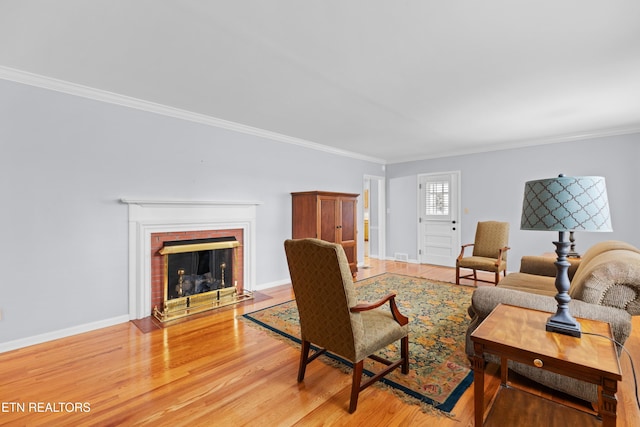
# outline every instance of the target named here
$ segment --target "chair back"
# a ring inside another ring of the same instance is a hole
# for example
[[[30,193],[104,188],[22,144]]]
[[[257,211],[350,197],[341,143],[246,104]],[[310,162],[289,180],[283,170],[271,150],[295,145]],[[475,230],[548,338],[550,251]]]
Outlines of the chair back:
[[[362,341],[364,331],[359,313],[352,313],[348,310],[357,304],[351,273],[346,255],[341,245],[309,238],[307,239],[286,240],[284,244],[292,285],[299,314],[302,338],[328,350],[350,359],[356,355],[356,342]]]
[[[473,248],[473,255],[475,256],[491,258],[497,259],[499,255],[499,250],[508,245],[509,229],[509,222],[487,221],[482,222],[478,222],[476,230],[475,240]],[[503,262],[507,260],[507,251],[504,251],[502,257]]]

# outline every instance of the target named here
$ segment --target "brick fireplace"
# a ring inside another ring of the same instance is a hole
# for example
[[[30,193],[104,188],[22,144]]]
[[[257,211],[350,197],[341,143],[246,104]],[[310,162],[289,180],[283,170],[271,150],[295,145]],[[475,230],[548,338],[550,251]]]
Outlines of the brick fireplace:
[[[228,230],[223,229],[219,230],[186,231],[174,232],[151,233],[151,308],[162,307],[165,296],[165,261],[164,257],[160,252],[166,242],[179,242],[196,239],[234,237],[241,247],[243,243],[243,236],[242,229],[234,229]],[[239,250],[239,254],[236,258],[237,263],[234,263],[233,280],[238,282],[238,287],[242,289],[243,285],[242,275],[243,271],[239,268],[242,264],[242,252]]]
[[[245,292],[243,284],[243,255],[241,249],[243,245],[243,229],[220,229],[214,230],[163,232],[151,234],[151,299],[152,313],[161,321],[170,320],[209,309],[251,298],[250,292]],[[224,283],[224,277],[218,272],[218,287],[225,287],[212,295],[208,291],[197,295],[187,296],[177,295],[172,288],[176,286],[177,276],[173,271],[169,272],[166,265],[168,255],[162,253],[166,245],[173,244],[184,244],[188,259],[193,254],[206,253],[210,251],[196,251],[190,252],[188,248],[192,246],[197,246],[197,242],[208,241],[214,242],[221,239],[233,242],[238,247],[220,250],[232,252],[231,259],[228,263],[231,267],[226,273],[228,283]],[[197,298],[199,303],[195,304]]]
[[[184,201],[134,200],[122,199],[121,201],[129,205],[129,319],[140,319],[152,315],[154,307],[162,307],[164,302],[164,257],[160,253],[165,242],[185,240],[232,237],[240,243],[235,251],[232,273],[234,284],[243,291],[251,292],[255,284],[255,234],[256,208],[260,203],[256,202]]]

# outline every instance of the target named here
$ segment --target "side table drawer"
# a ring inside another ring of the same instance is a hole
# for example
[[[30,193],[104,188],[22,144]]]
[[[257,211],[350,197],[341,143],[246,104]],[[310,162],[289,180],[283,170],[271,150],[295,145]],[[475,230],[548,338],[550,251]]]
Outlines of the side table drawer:
[[[512,354],[506,355],[503,353],[494,352],[487,348],[486,352],[494,354],[502,358],[540,369],[566,376],[594,384],[600,384],[602,377],[594,373],[592,369],[586,369],[581,366],[557,359],[543,356],[544,355],[526,355]]]

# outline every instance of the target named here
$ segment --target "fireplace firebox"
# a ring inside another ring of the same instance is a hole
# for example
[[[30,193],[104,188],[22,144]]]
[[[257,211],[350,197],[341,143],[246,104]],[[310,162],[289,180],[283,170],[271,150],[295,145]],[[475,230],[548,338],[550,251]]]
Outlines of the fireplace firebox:
[[[239,286],[234,273],[237,260],[237,250],[241,246],[234,236],[225,237],[168,241],[164,242],[159,254],[163,256],[164,264],[164,302],[162,308],[154,307],[154,316],[162,322],[171,320],[218,307],[236,303],[253,297],[251,292],[244,291],[243,287]]]

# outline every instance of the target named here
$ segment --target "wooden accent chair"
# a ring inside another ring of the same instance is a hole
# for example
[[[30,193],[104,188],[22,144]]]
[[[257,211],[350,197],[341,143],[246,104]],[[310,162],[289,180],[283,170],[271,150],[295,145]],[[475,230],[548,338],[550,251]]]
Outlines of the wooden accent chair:
[[[299,313],[302,343],[298,374],[298,383],[304,380],[306,365],[327,350],[353,362],[353,376],[349,412],[352,413],[356,410],[359,392],[363,390],[399,366],[404,374],[408,373],[409,366],[408,355],[408,318],[400,313],[395,303],[395,294],[389,294],[377,302],[366,304],[358,304],[347,258],[341,245],[316,239],[309,239],[286,240],[284,244],[293,288]],[[401,359],[394,362],[372,354],[377,351],[399,340],[401,341]],[[387,366],[362,384],[362,379],[364,360],[368,357]],[[319,347],[310,357],[309,353],[312,343]],[[379,308],[388,301],[391,310]]]
[[[456,284],[460,285],[460,278],[473,278],[473,280],[489,283],[498,284],[501,271],[506,277],[507,258],[509,230],[509,223],[505,222],[489,221],[484,222],[478,222],[476,230],[475,239],[474,243],[462,245],[460,253],[456,261]],[[478,279],[476,274],[476,270],[487,271],[496,273],[493,281]],[[472,256],[464,257],[465,248],[473,246]],[[472,273],[465,275],[461,275],[460,268],[473,269]]]

